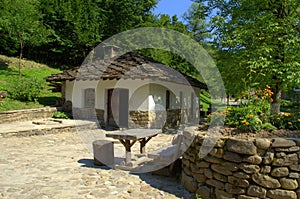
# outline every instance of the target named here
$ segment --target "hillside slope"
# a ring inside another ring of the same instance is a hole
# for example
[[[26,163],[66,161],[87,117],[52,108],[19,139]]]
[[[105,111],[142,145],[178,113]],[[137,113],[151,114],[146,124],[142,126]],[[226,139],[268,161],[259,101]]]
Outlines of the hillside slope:
[[[25,81],[23,82],[35,80],[41,84],[43,88],[40,91],[40,95],[35,102],[26,102],[13,99],[12,95],[8,93],[7,97],[3,99],[0,98],[0,111],[13,110],[26,109],[31,108],[35,108],[55,105],[55,100],[61,96],[57,93],[52,93],[49,86],[44,79],[51,74],[60,72],[60,70],[52,68],[44,64],[40,64],[33,61],[21,60],[21,77],[19,74],[19,67],[18,69],[19,62],[18,58],[3,56],[5,55],[0,55],[0,91],[9,91],[10,88],[15,85],[16,82]]]

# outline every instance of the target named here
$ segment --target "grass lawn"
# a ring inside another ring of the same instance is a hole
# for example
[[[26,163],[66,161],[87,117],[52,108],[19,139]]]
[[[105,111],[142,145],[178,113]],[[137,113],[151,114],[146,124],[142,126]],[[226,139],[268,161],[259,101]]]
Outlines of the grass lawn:
[[[35,78],[40,81],[41,81],[43,86],[43,90],[41,90],[39,98],[36,102],[23,102],[9,98],[11,97],[7,95],[7,98],[0,100],[0,111],[25,109],[41,107],[55,105],[55,101],[60,97],[60,93],[52,93],[51,89],[45,80],[45,78],[51,74],[60,72],[60,70],[52,68],[46,65],[37,63],[32,61],[22,60],[21,63],[21,74],[22,78],[29,79]],[[4,56],[0,54],[0,91],[6,91],[9,83],[16,81],[20,81],[19,70],[18,68],[19,62],[18,58]]]

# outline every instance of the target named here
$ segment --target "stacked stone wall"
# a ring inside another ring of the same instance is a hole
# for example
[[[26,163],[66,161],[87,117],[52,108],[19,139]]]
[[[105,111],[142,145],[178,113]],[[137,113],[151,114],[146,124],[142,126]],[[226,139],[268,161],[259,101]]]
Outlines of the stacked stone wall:
[[[105,127],[105,117],[104,119],[105,111],[102,109],[95,109],[96,111],[96,116],[100,126],[103,127]]]
[[[300,198],[300,190],[299,186],[300,182],[300,139],[276,138],[259,138],[251,140],[246,140],[231,138],[219,138],[212,150],[205,157],[200,158],[199,153],[205,137],[197,135],[193,142],[188,149],[183,155],[182,164],[183,169],[182,174],[182,184],[191,192],[195,192],[203,199],[223,199],[227,198],[250,199],[266,198],[279,199],[295,199]]]
[[[149,112],[147,111],[130,111],[129,115],[130,115],[131,122],[129,124],[129,128],[140,128],[138,127],[144,128],[148,128],[149,122]]]
[[[17,121],[28,121],[38,119],[51,118],[53,115],[57,110],[57,108],[49,107],[45,108],[31,109],[17,110],[0,112],[0,124],[7,123],[9,123]]]

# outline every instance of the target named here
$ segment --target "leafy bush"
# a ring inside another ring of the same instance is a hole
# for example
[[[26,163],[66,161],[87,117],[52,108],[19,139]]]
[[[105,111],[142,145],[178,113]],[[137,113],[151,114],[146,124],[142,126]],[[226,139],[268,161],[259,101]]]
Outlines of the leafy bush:
[[[292,102],[291,101],[282,99],[280,103],[281,103],[281,106],[291,106],[292,104]]]
[[[263,123],[262,125],[262,129],[268,130],[269,131],[273,131],[278,129],[270,123]]]
[[[7,88],[8,96],[12,99],[13,99],[21,101],[37,101],[37,97],[38,98],[40,93],[43,88],[43,82],[40,81],[35,78],[25,78],[21,77],[23,78],[10,79],[12,80],[8,81]]]
[[[278,128],[279,129],[283,129],[296,130],[300,129],[300,113],[279,113],[281,114],[273,115],[270,118],[271,124]]]
[[[71,117],[71,115],[67,113],[58,111],[54,113],[52,117],[52,118],[63,119],[70,119]]]

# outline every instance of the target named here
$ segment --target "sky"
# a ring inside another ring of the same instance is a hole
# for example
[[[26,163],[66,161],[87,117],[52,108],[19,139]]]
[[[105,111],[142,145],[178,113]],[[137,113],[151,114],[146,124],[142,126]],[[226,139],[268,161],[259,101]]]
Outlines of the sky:
[[[172,16],[176,14],[181,21],[183,15],[185,11],[186,12],[192,3],[190,0],[160,0],[160,2],[159,2],[154,10],[154,13],[157,14],[167,14],[171,16]]]

